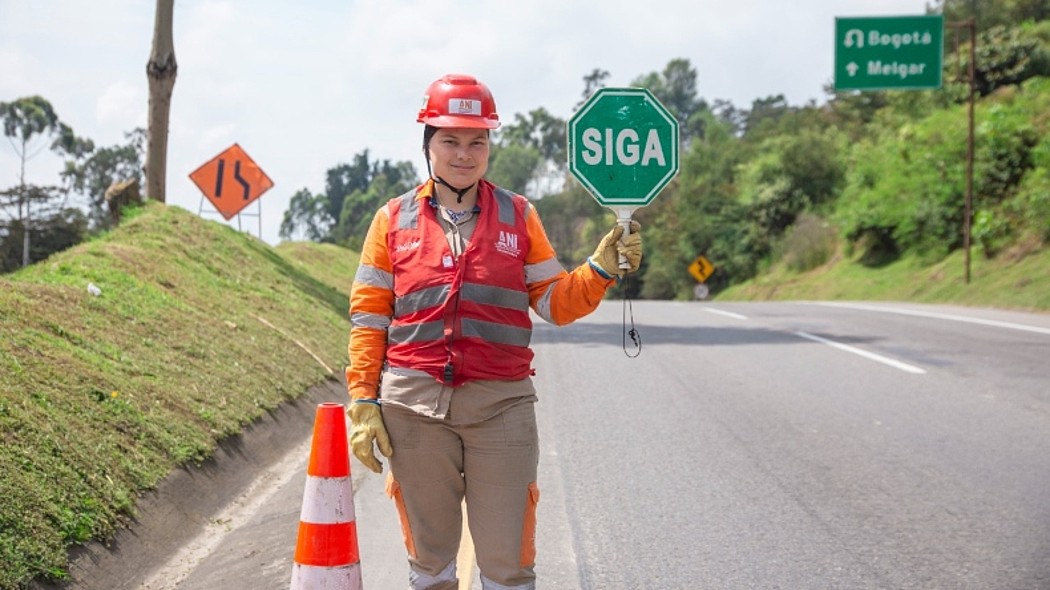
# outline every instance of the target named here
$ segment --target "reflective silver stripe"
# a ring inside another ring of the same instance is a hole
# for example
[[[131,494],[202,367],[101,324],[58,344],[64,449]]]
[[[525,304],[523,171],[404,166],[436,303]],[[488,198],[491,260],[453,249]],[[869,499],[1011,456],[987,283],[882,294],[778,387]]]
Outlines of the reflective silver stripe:
[[[527,328],[520,328],[474,319],[462,319],[462,333],[468,337],[477,337],[491,342],[515,346],[527,347],[531,339],[531,330]]]
[[[516,310],[527,311],[529,304],[528,293],[505,288],[469,283],[465,283],[461,290],[461,295],[464,300]]]
[[[391,366],[387,365],[383,371],[392,375],[404,377],[432,377],[430,374],[424,371],[405,367]]]
[[[500,187],[496,187],[494,194],[498,211],[498,216],[500,223],[507,225],[514,225],[514,205],[513,201],[514,193]]]
[[[410,293],[396,299],[394,305],[394,316],[399,318],[411,313],[439,305],[445,302],[451,287],[450,285],[439,285]]]
[[[518,585],[510,586],[497,583],[482,575],[480,576],[482,583],[482,590],[536,590],[536,585],[535,581],[531,581]]]
[[[551,311],[551,301],[553,291],[557,283],[551,283],[546,289],[541,297],[537,301],[535,309],[536,313],[544,320],[551,324],[555,324]]]
[[[444,327],[442,321],[420,323],[396,326],[392,326],[388,332],[388,336],[390,343],[396,344],[431,341],[444,338]]]
[[[529,285],[556,277],[563,272],[565,272],[564,268],[556,258],[553,257],[549,259],[535,264],[530,264],[525,266],[525,276],[526,284]]]
[[[447,585],[456,581],[456,574],[457,560],[452,560],[442,571],[436,575],[431,575],[418,572],[413,569],[409,569],[409,579],[410,583],[409,590],[421,590],[438,586],[442,584]]]
[[[394,278],[392,273],[382,270],[370,265],[359,264],[354,277],[354,282],[365,284],[371,286],[392,290],[394,283]]]
[[[416,198],[416,190],[414,189],[405,193],[400,196],[401,204],[399,219],[398,228],[402,230],[407,229],[415,229],[417,225],[419,211],[418,202]]]
[[[384,329],[388,328],[392,319],[384,315],[364,312],[356,312],[351,315],[351,321],[352,327],[358,327],[378,329]]]

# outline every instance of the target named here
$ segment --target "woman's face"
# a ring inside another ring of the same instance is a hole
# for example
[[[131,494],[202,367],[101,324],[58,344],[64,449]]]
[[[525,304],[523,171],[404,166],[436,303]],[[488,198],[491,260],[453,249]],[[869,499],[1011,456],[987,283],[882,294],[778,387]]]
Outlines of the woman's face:
[[[468,128],[441,128],[436,131],[429,144],[430,157],[434,175],[440,177],[453,186],[461,188],[471,186],[483,177],[487,169],[490,150],[488,130]]]

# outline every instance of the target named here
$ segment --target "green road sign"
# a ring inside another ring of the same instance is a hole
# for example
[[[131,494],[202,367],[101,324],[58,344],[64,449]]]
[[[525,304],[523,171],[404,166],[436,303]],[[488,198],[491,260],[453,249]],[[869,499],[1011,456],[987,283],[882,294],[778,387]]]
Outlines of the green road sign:
[[[834,85],[836,91],[851,90],[912,89],[939,88],[942,83],[943,40],[944,21],[942,15],[892,17],[836,18],[835,37],[835,62]]]
[[[639,88],[603,88],[594,93],[568,122],[568,157],[570,171],[589,191],[599,204],[609,207],[629,208],[648,205],[679,171],[679,123],[648,90]]]

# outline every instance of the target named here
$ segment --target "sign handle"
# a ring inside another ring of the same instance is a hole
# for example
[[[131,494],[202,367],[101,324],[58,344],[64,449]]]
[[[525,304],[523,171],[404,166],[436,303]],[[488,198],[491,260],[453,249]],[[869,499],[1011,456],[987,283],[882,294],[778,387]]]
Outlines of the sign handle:
[[[612,207],[617,217],[617,223],[623,227],[623,233],[621,237],[621,241],[630,234],[632,217],[635,207]],[[619,256],[619,269],[626,270],[631,267],[625,256],[621,253]]]

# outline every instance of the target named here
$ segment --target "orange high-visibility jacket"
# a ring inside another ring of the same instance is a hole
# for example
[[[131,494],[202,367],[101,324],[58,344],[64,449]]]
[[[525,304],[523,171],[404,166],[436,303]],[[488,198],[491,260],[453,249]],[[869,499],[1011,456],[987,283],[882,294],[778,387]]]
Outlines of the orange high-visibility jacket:
[[[468,246],[458,259],[454,259],[435,209],[429,203],[433,188],[432,180],[389,202],[376,213],[366,238],[350,295],[351,326],[346,377],[352,399],[376,399],[379,380],[384,364],[424,371],[444,383],[456,386],[473,379],[518,380],[531,374],[529,306],[545,320],[560,326],[594,311],[612,280],[603,277],[585,263],[568,274],[557,260],[537,214],[527,199],[481,180],[478,187],[479,216]]]

